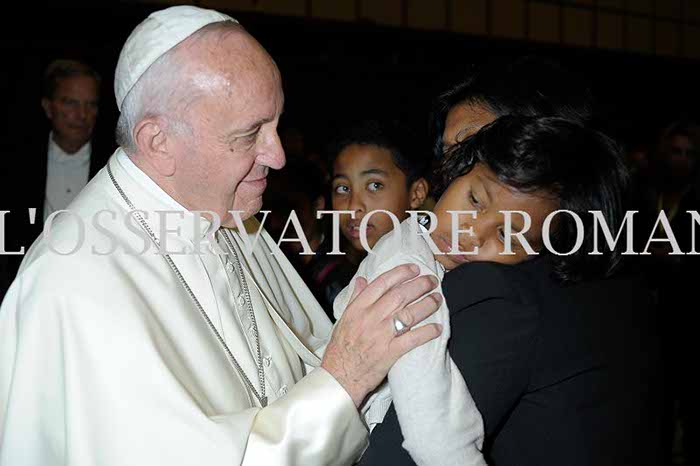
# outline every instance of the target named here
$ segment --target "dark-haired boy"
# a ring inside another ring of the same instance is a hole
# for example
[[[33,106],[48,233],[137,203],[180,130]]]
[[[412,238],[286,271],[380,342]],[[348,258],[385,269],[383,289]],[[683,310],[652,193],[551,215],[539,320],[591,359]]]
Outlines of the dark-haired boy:
[[[334,146],[331,153],[332,161],[332,209],[337,210],[346,210],[355,212],[354,220],[350,215],[341,215],[340,220],[341,232],[348,241],[354,251],[350,251],[351,258],[360,259],[366,254],[360,239],[360,225],[363,218],[373,211],[380,210],[391,212],[400,222],[409,217],[407,211],[418,209],[424,202],[428,194],[428,184],[423,175],[425,162],[412,157],[400,142],[401,138],[391,127],[369,120],[350,130]],[[368,219],[366,230],[367,245],[371,248],[383,236],[395,227],[391,217],[385,213],[375,213]]]

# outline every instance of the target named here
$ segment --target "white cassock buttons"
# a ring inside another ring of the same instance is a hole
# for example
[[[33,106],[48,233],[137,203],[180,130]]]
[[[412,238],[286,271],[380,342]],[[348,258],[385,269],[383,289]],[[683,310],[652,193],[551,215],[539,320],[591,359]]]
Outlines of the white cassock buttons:
[[[245,305],[245,298],[242,294],[238,297],[237,301],[239,305],[239,306],[244,307]]]
[[[234,269],[233,263],[229,261],[229,262],[226,263],[226,269],[229,273],[233,273]]]
[[[265,356],[263,360],[265,367],[271,367],[272,357],[268,355],[266,356]]]

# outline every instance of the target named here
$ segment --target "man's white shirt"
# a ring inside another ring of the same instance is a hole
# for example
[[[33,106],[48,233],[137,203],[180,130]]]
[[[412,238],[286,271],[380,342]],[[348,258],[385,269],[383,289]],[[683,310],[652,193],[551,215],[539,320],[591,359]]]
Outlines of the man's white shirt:
[[[52,132],[49,136],[47,156],[47,166],[46,193],[43,216],[44,220],[55,211],[62,210],[66,208],[86,185],[89,178],[90,160],[92,149],[91,142],[88,142],[73,154],[68,154],[55,142]]]

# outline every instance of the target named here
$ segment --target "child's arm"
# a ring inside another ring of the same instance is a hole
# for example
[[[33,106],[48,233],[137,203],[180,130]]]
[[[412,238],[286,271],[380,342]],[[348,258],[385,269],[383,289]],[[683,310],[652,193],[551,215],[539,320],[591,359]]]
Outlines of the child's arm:
[[[486,465],[481,452],[484,432],[482,418],[469,393],[463,377],[447,352],[447,343],[450,337],[449,312],[444,302],[436,313],[420,324],[439,323],[444,327],[439,337],[407,353],[390,370],[388,380],[404,440],[402,445],[419,466],[452,465]],[[390,268],[409,261],[421,266],[421,275],[427,274],[436,275],[426,264],[420,262],[420,258],[405,254],[397,255],[386,265]],[[442,293],[441,287],[437,289]]]
[[[486,465],[480,451],[483,440],[483,424],[481,416],[470,395],[461,374],[447,352],[447,343],[450,336],[449,313],[444,301],[438,311],[420,324],[439,323],[444,327],[439,337],[411,351],[398,360],[389,372],[388,382],[404,439],[403,446],[419,466],[464,465]],[[384,237],[375,245],[374,252],[365,258],[348,286],[339,294],[334,303],[334,316],[339,319],[352,294],[357,277],[362,276],[370,282],[383,273],[401,264],[412,263],[420,267],[421,275],[430,274],[437,277],[436,264],[433,255],[426,243],[419,239],[409,223],[403,222],[400,231],[395,230]],[[381,390],[369,399],[363,411],[370,427],[382,420],[388,409],[390,398]]]

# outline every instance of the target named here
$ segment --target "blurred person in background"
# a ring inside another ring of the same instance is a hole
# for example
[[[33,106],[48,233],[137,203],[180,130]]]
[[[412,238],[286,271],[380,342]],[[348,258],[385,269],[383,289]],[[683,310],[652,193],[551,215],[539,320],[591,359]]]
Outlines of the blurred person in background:
[[[52,212],[65,209],[91,179],[104,165],[115,145],[104,138],[94,138],[99,108],[99,93],[101,77],[93,68],[82,62],[74,60],[58,59],[48,64],[43,77],[43,90],[41,104],[44,114],[50,125],[49,134],[39,133],[35,129],[24,137],[18,134],[17,146],[14,150],[15,156],[6,158],[6,176],[13,178],[12,186],[0,186],[2,201],[1,209],[12,211],[7,216],[6,240],[7,250],[17,250],[23,246],[26,250],[43,230],[44,222]],[[16,273],[22,256],[10,256],[5,274],[11,281]],[[26,212],[28,208],[36,208],[34,221],[30,222]]]
[[[685,458],[686,464],[698,464],[698,407],[691,373],[694,335],[692,321],[693,311],[697,304],[695,291],[698,284],[697,273],[700,263],[696,256],[672,254],[673,250],[669,242],[651,242],[648,250],[654,255],[645,265],[658,289],[658,303],[664,339],[669,383],[669,413],[667,445],[674,450],[676,457]],[[654,156],[654,180],[646,209],[642,213],[642,236],[646,243],[661,210],[665,213],[678,246],[683,253],[700,250],[699,237],[693,234],[693,220],[688,211],[700,211],[700,190],[698,184],[700,145],[700,127],[696,122],[686,121],[674,121],[662,130]],[[669,232],[665,232],[663,226],[659,225],[654,234],[654,238],[665,238]]]
[[[407,211],[418,209],[426,199],[429,189],[424,174],[427,162],[420,159],[420,155],[412,153],[409,134],[403,134],[389,123],[372,120],[367,120],[346,130],[343,135],[334,142],[330,151],[332,168],[331,199],[333,210],[354,211],[354,219],[349,215],[340,216],[341,232],[350,246],[349,256],[353,263],[358,263],[367,253],[360,239],[360,222],[370,212],[381,209],[390,212],[401,222],[408,217]],[[385,234],[393,229],[394,225],[386,213],[377,213],[367,222],[366,239],[370,249]]]
[[[340,215],[340,232],[344,238],[343,249],[346,265],[342,267],[342,283],[336,279],[339,288],[333,287],[328,296],[330,305],[340,290],[346,286],[367,253],[360,238],[360,225],[364,217],[372,211],[383,210],[392,213],[400,222],[409,217],[407,211],[420,209],[429,193],[429,184],[423,176],[430,160],[415,153],[415,147],[411,145],[412,135],[398,124],[384,120],[365,120],[345,128],[330,146],[329,159],[332,168],[331,189],[331,203],[333,210],[354,211],[354,219],[348,214]],[[380,238],[394,228],[393,220],[385,213],[375,213],[368,219],[366,231],[367,244],[371,249]]]

